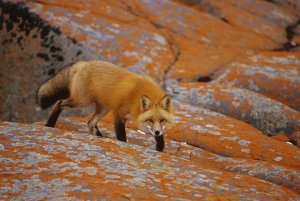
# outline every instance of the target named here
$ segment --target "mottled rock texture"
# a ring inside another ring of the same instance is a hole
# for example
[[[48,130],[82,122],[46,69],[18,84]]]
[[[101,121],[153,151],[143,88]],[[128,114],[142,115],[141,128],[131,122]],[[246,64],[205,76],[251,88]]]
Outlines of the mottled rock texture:
[[[300,4],[298,0],[154,0],[110,0],[94,1],[40,0],[36,1],[14,0],[0,0],[0,179],[0,199],[7,200],[142,200],[300,200],[300,151],[299,147],[300,117]],[[70,117],[89,114],[92,108],[64,111],[55,129],[42,127],[49,111],[37,111],[35,107],[35,94],[39,85],[51,77],[63,67],[76,60],[99,59],[112,62],[131,71],[152,76],[174,97],[175,127],[165,133],[166,147],[163,153],[155,152],[155,142],[152,136],[139,133],[131,123],[127,124],[128,143],[116,142],[111,115],[106,116],[99,124],[104,137],[99,138],[90,134],[86,124],[88,118]],[[3,121],[38,122],[34,124],[11,123]]]
[[[291,53],[283,52],[263,52],[263,53],[252,56],[226,66],[220,76],[215,81],[215,82],[246,89],[262,94],[285,104],[298,111],[300,111],[300,54],[292,52]]]
[[[282,132],[289,135],[300,127],[300,113],[281,103],[261,95],[245,89],[237,88],[226,85],[221,85],[214,83],[183,83],[179,85],[174,85],[167,88],[168,92],[173,95],[176,99],[187,102],[191,104],[206,108],[244,121],[252,125],[266,134],[271,135],[275,135]]]
[[[227,69],[236,62],[260,53],[261,51],[282,49],[287,43],[294,44],[298,35],[299,3],[295,1],[267,1],[255,0],[229,1],[225,2],[216,0],[202,1],[169,0],[165,1],[156,0],[128,1],[101,1],[97,2],[77,0],[73,1],[12,1],[2,0],[0,5],[1,53],[1,85],[0,92],[8,95],[1,98],[1,119],[16,121],[32,122],[48,115],[45,111],[34,114],[35,92],[39,85],[50,77],[64,66],[77,60],[88,59],[100,59],[110,61],[128,69],[143,74],[150,74],[165,87],[181,81],[207,81],[214,79],[220,75],[220,70]],[[269,92],[269,79],[262,83],[250,83],[253,90],[254,85],[259,88],[257,92],[265,94],[265,88],[273,98],[278,93],[282,96],[275,99],[297,108],[298,100],[297,95],[293,96],[293,88],[288,90],[287,95],[277,92]],[[280,60],[278,65],[274,63],[268,66],[280,74]],[[238,86],[244,88],[249,84],[244,81]],[[253,69],[262,63],[251,63]],[[289,81],[287,87],[294,83],[283,78],[282,82]],[[234,82],[231,80],[225,80],[221,83]],[[299,58],[296,51],[292,56]],[[239,75],[241,80],[248,78]],[[254,73],[259,74],[256,69]]]
[[[37,15],[31,11],[22,3],[15,4],[11,2],[6,2],[0,1],[0,58],[1,62],[0,67],[0,93],[3,94],[0,98],[0,118],[12,121],[35,121],[47,115],[46,111],[38,113],[35,110],[35,98],[37,89],[39,85],[57,72],[61,67],[74,61],[90,58],[88,51],[83,50],[81,46],[77,44],[76,40],[66,35],[62,34],[59,27],[51,26]]]
[[[93,199],[100,198],[108,200],[127,199],[176,200],[181,199],[189,200],[202,199],[226,199],[251,200],[255,199],[262,200],[297,200],[299,197],[297,193],[269,182],[240,174],[234,174],[218,169],[213,168],[203,163],[193,162],[128,143],[114,141],[106,138],[99,138],[86,133],[73,132],[56,129],[50,129],[36,125],[29,125],[4,122],[0,124],[1,132],[0,160],[1,164],[0,199],[14,198],[19,200],[66,199]]]
[[[285,186],[299,193],[300,189],[300,179],[299,170],[300,153],[299,149],[288,144],[269,139],[258,131],[246,124],[211,111],[197,108],[182,104],[177,106],[177,113],[176,126],[166,134],[166,147],[164,152],[182,158],[200,162],[211,166],[220,169],[235,173],[247,174],[277,184]],[[86,125],[87,119],[69,118],[60,118],[57,127],[60,129],[75,132],[89,133],[88,129]],[[137,145],[155,149],[155,142],[153,137],[149,135],[144,135],[134,130],[133,126],[130,123],[127,130],[128,142]],[[104,136],[110,138],[115,139],[116,137],[113,131],[112,119],[110,114],[101,121],[99,127]],[[201,114],[201,118],[197,118],[196,113]],[[191,117],[193,117],[194,121],[190,121]],[[44,123],[36,123],[40,126]],[[218,132],[220,136],[215,136]],[[204,123],[209,121],[211,124]]]

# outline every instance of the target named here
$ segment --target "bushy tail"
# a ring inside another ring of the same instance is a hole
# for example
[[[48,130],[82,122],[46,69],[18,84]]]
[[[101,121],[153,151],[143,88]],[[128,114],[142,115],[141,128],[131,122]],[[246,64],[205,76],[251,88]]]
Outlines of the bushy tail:
[[[69,66],[68,68],[64,68],[53,77],[40,86],[37,93],[36,98],[37,103],[39,104],[42,109],[45,109],[49,107],[54,104],[57,100],[64,99],[68,98],[70,94],[69,85],[70,81],[69,70]]]

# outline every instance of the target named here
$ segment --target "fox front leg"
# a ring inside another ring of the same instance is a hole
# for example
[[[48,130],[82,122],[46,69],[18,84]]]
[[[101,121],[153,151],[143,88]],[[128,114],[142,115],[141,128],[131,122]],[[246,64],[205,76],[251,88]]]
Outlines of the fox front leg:
[[[91,118],[88,122],[88,126],[90,130],[91,133],[97,136],[101,137],[102,135],[102,134],[97,126],[97,125],[99,121],[108,111],[106,108],[99,104],[96,104],[96,109]]]
[[[97,136],[102,137],[102,134],[97,126],[97,124],[100,118],[98,114],[94,114],[92,118],[92,120],[91,118],[88,122],[88,126],[91,133]]]
[[[159,135],[161,136],[155,136],[156,144],[156,150],[162,152],[164,148],[165,145],[163,135]]]
[[[127,142],[125,127],[125,120],[122,119],[118,117],[115,117],[115,123],[114,123],[116,135],[117,139],[124,142]]]

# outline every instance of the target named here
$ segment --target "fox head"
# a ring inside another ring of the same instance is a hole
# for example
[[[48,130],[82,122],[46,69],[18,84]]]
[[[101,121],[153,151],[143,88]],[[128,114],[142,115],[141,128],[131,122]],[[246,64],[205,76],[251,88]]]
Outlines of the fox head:
[[[172,108],[171,97],[168,95],[166,95],[158,101],[152,100],[148,97],[144,95],[140,97],[140,108],[141,114],[138,116],[137,121],[138,126],[140,130],[146,133],[156,136],[161,136],[164,132],[166,130],[170,128],[173,124],[173,119]]]

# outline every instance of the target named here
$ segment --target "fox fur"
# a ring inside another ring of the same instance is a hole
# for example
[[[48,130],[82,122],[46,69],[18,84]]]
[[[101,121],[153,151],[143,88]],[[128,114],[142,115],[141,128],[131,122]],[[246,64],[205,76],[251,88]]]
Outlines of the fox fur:
[[[61,112],[64,108],[86,107],[92,104],[96,105],[92,118],[87,122],[91,133],[102,136],[97,126],[98,121],[108,112],[112,110],[114,117],[114,122],[117,139],[122,141],[126,141],[125,122],[130,118],[141,131],[154,135],[157,143],[155,148],[159,151],[163,151],[164,145],[163,133],[173,125],[173,117],[171,97],[165,93],[154,80],[147,76],[142,76],[128,71],[108,62],[100,61],[79,61],[72,65],[64,68],[53,77],[40,86],[37,93],[37,101],[43,110],[54,105],[49,116],[46,126],[54,127]]]

